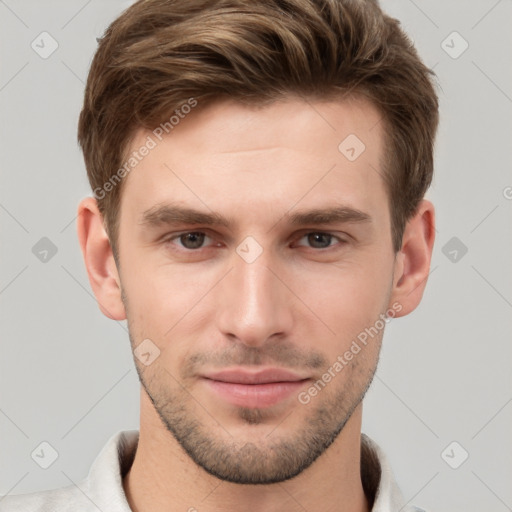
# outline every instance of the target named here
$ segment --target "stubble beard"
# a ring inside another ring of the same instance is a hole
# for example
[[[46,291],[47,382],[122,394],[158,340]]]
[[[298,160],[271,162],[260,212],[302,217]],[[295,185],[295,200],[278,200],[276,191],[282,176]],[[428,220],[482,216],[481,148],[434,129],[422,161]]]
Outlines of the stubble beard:
[[[175,380],[167,370],[153,362],[150,375],[147,379],[147,369],[136,361],[137,370],[142,386],[150,399],[164,426],[193,461],[207,472],[220,480],[241,484],[271,484],[288,480],[300,474],[325,452],[341,432],[370,387],[376,368],[376,362],[369,367],[363,364],[364,356],[359,362],[355,359],[342,371],[350,373],[345,380],[346,385],[336,391],[323,390],[306,405],[297,401],[293,409],[281,421],[289,431],[295,417],[300,424],[286,438],[281,436],[279,425],[267,425],[267,436],[258,435],[259,442],[246,442],[236,439],[215,417],[215,410],[205,404],[199,404],[190,391],[178,383],[171,389],[168,384]],[[249,430],[259,426],[265,427],[273,415],[265,409],[237,407],[236,413],[240,421],[247,425]],[[198,418],[198,410],[208,423],[207,425]],[[308,408],[308,414],[304,415],[304,408]]]

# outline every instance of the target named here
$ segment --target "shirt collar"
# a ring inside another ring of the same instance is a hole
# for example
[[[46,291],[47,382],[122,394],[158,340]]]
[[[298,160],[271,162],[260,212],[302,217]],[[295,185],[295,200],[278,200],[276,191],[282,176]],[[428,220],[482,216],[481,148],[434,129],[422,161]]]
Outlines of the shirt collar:
[[[132,465],[137,447],[139,435],[139,430],[120,431],[110,438],[92,465],[87,478],[87,494],[98,508],[112,512],[131,512],[123,487],[122,479]],[[366,435],[361,434],[361,476],[365,492],[372,507],[371,512],[411,512],[418,509],[407,506],[397,485],[386,457],[378,445]]]
[[[387,458],[380,447],[370,438],[366,434],[361,434],[361,475],[363,486],[370,504],[373,502],[372,512],[406,512],[421,511],[421,509],[409,506],[405,503],[401,492],[396,482]]]

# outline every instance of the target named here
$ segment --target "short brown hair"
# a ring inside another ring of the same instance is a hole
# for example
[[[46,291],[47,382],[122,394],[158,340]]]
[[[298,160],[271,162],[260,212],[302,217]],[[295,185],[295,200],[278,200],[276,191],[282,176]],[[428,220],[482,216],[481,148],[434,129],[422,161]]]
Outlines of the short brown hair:
[[[83,152],[90,184],[95,192],[111,181],[107,192],[97,197],[112,247],[116,255],[119,209],[122,185],[111,182],[124,161],[132,137],[139,128],[151,129],[169,119],[173,112],[192,98],[200,103],[228,98],[247,103],[264,104],[292,94],[311,99],[335,98],[351,93],[368,98],[381,114],[386,138],[383,173],[389,198],[394,251],[400,250],[405,224],[414,214],[432,180],[434,139],[438,123],[438,101],[433,82],[434,73],[422,63],[411,41],[400,27],[399,21],[384,14],[376,0],[139,0],[125,11],[110,25],[101,39],[90,69],[78,129],[78,140]]]

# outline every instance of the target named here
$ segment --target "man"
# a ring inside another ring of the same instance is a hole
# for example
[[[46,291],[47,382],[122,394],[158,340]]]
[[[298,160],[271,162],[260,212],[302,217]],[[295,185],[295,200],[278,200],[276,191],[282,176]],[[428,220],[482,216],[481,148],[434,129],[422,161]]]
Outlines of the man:
[[[115,320],[127,319],[135,363],[141,382],[140,431],[119,432],[108,442],[82,485],[3,499],[0,510],[138,512],[210,511],[408,511],[380,448],[361,432],[362,402],[376,369],[385,325],[393,318],[408,314],[419,305],[428,275],[434,238],[434,207],[423,197],[432,179],[434,142],[439,108],[431,77],[397,22],[383,14],[376,1],[336,0],[140,0],[113,22],[101,40],[89,74],[78,134],[94,196],[83,200],[78,209],[78,234],[90,281],[102,313]]]

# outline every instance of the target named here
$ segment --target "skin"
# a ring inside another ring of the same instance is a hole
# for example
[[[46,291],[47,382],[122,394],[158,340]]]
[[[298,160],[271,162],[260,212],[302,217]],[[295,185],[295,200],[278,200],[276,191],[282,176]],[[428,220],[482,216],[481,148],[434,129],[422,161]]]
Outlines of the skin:
[[[420,302],[428,275],[434,239],[434,207],[424,199],[405,229],[401,251],[393,253],[388,198],[380,172],[384,139],[378,111],[365,100],[310,102],[290,97],[264,107],[247,107],[228,100],[197,107],[124,178],[119,225],[119,267],[116,263],[94,198],[85,198],[79,206],[78,233],[91,285],[103,313],[114,320],[128,319],[132,349],[148,338],[161,353],[147,366],[134,356],[141,383],[140,439],[133,466],[122,482],[131,507],[136,512],[189,510],[240,511],[250,502],[252,511],[305,510],[369,511],[360,478],[360,438],[363,397],[377,366],[383,329],[305,405],[298,400],[298,393],[309,389],[362,332],[392,308],[398,317],[412,312]],[[288,368],[305,379],[291,395],[273,405],[246,407],[229,403],[201,378],[208,372],[232,367],[252,371],[267,368]],[[230,226],[183,223],[144,224],[144,213],[168,203],[221,214],[232,221]],[[290,216],[296,212],[339,205],[366,213],[368,220],[340,220],[330,224],[290,224]],[[349,134],[355,134],[367,147],[352,163],[337,148]],[[248,235],[260,245],[262,253],[249,264],[236,250]],[[152,132],[138,131],[130,149],[138,149]],[[202,231],[207,237],[184,238],[170,236]],[[310,236],[319,231],[333,236]]]

